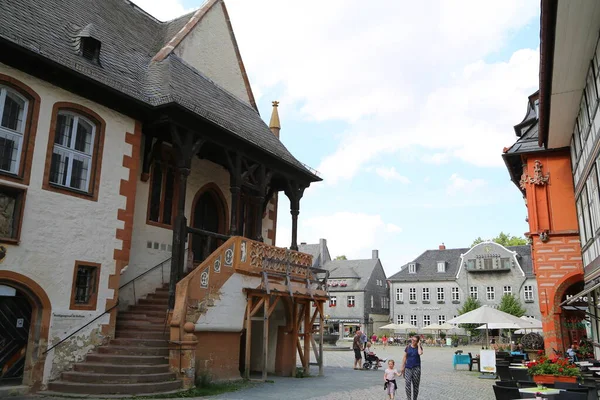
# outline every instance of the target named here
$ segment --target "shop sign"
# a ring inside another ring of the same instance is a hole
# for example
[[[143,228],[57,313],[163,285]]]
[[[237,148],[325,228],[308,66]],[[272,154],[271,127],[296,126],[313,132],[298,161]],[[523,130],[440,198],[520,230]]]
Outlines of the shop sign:
[[[360,320],[358,319],[330,319],[327,321],[331,322],[348,323],[360,323]]]
[[[416,307],[411,310],[418,311],[422,310],[425,311],[441,310],[441,308],[439,307]]]

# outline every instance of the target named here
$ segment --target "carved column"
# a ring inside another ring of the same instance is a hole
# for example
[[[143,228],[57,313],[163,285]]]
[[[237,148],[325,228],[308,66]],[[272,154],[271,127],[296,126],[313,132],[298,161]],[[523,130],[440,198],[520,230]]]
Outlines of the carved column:
[[[173,230],[171,266],[169,286],[169,310],[174,308],[175,300],[176,284],[183,275],[183,271],[186,259],[185,252],[185,246],[187,234],[187,220],[185,216],[185,202],[187,182],[187,178],[190,173],[192,157],[197,153],[204,142],[203,139],[195,138],[192,132],[188,131],[182,132],[175,126],[171,124],[171,137],[177,157],[178,191],[177,205],[174,222]]]
[[[254,226],[255,230],[254,235],[254,239],[261,242],[265,241],[262,235],[262,227],[263,215],[262,211],[264,200],[264,196],[257,196],[253,198],[254,202],[253,207],[255,211],[254,212],[255,222]]]
[[[285,192],[286,195],[290,201],[290,210],[292,217],[292,240],[291,244],[290,249],[296,251],[298,250],[297,237],[297,225],[298,217],[300,210],[300,201],[303,195],[304,190],[307,186],[302,185],[295,182],[289,182]]]
[[[243,234],[243,232],[239,232],[239,214],[241,195],[241,186],[242,182],[241,171],[241,158],[238,153],[230,154],[227,150],[225,153],[229,167],[230,179],[231,205],[230,220],[229,235],[234,236]]]

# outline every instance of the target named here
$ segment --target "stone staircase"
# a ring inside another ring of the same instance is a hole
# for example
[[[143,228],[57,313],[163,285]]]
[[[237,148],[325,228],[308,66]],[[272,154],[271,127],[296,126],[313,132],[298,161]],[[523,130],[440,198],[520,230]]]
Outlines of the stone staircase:
[[[168,303],[168,289],[166,285],[144,298],[139,300],[138,304],[118,313],[115,337],[106,345],[100,346],[92,353],[88,354],[84,362],[74,364],[72,371],[62,372],[60,380],[49,383],[48,391],[53,393],[107,395],[129,395],[166,393],[182,389],[182,382],[176,379],[176,374],[169,371],[168,327],[166,325],[166,319]]]

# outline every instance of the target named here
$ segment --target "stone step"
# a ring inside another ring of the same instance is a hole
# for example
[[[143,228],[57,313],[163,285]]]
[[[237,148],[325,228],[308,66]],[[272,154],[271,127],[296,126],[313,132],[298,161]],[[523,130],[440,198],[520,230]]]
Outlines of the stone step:
[[[166,319],[167,314],[166,310],[139,310],[134,308],[134,309],[126,311],[123,311],[119,312],[118,316],[122,316],[126,317],[131,316],[143,316],[153,318],[159,318]]]
[[[141,322],[147,322],[153,324],[158,324],[163,325],[166,319],[158,317],[151,316],[149,317],[143,314],[135,314],[131,315],[119,315],[117,318],[117,323],[120,322],[134,321]]]
[[[116,329],[116,339],[126,338],[149,339],[163,339],[168,340],[169,336],[169,332],[168,328],[165,332],[143,331],[136,330],[131,328],[129,329]]]
[[[169,305],[155,304],[139,304],[135,306],[132,306],[131,311],[145,312],[148,311],[160,311],[166,314],[167,309]]]
[[[165,309],[167,308],[168,304],[168,299],[166,298],[146,298],[144,299],[139,299],[138,302],[138,306],[143,305],[164,305]]]
[[[167,372],[147,374],[139,374],[136,369],[130,369],[136,374],[103,373],[75,372],[71,371],[62,373],[61,380],[67,382],[92,383],[143,383],[158,382],[173,381],[177,378],[175,373]]]
[[[169,295],[168,291],[158,291],[158,289],[155,293],[151,294],[148,295],[148,297],[160,299],[168,300]]]
[[[97,348],[98,353],[103,354],[128,355],[156,356],[162,356],[169,357],[169,347],[153,347],[131,346],[122,346],[108,345],[106,346],[101,346]]]
[[[110,345],[121,346],[146,347],[154,348],[155,347],[167,347],[169,341],[165,339],[147,339],[125,338],[117,338],[110,341]]]
[[[163,324],[156,324],[150,323],[143,321],[117,321],[116,329],[132,329],[144,331],[150,331],[159,332],[168,331],[168,327]]]
[[[55,382],[50,382],[48,386],[48,390],[60,393],[70,393],[93,394],[99,395],[104,394],[142,394],[164,392],[180,389],[182,388],[182,381],[172,381],[145,383],[124,384],[104,383],[93,383],[95,384],[73,382],[57,381]]]
[[[98,363],[102,363],[135,365],[139,364],[146,365],[152,365],[163,364],[168,363],[168,357],[162,356],[129,355],[108,354],[96,353],[87,354],[86,361]]]
[[[134,365],[130,364],[126,365],[116,364],[87,362],[77,363],[73,365],[74,372],[81,372],[103,374],[128,374],[134,371],[138,374],[152,374],[169,373],[169,364],[167,363],[152,365]]]

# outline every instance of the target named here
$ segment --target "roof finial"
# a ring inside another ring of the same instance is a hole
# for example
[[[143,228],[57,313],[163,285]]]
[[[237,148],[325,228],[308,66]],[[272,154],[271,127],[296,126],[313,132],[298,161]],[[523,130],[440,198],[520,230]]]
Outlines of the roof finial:
[[[273,108],[270,122],[269,127],[273,133],[278,139],[279,137],[279,133],[281,128],[280,123],[278,112],[278,109],[279,101],[274,101],[272,102]]]

